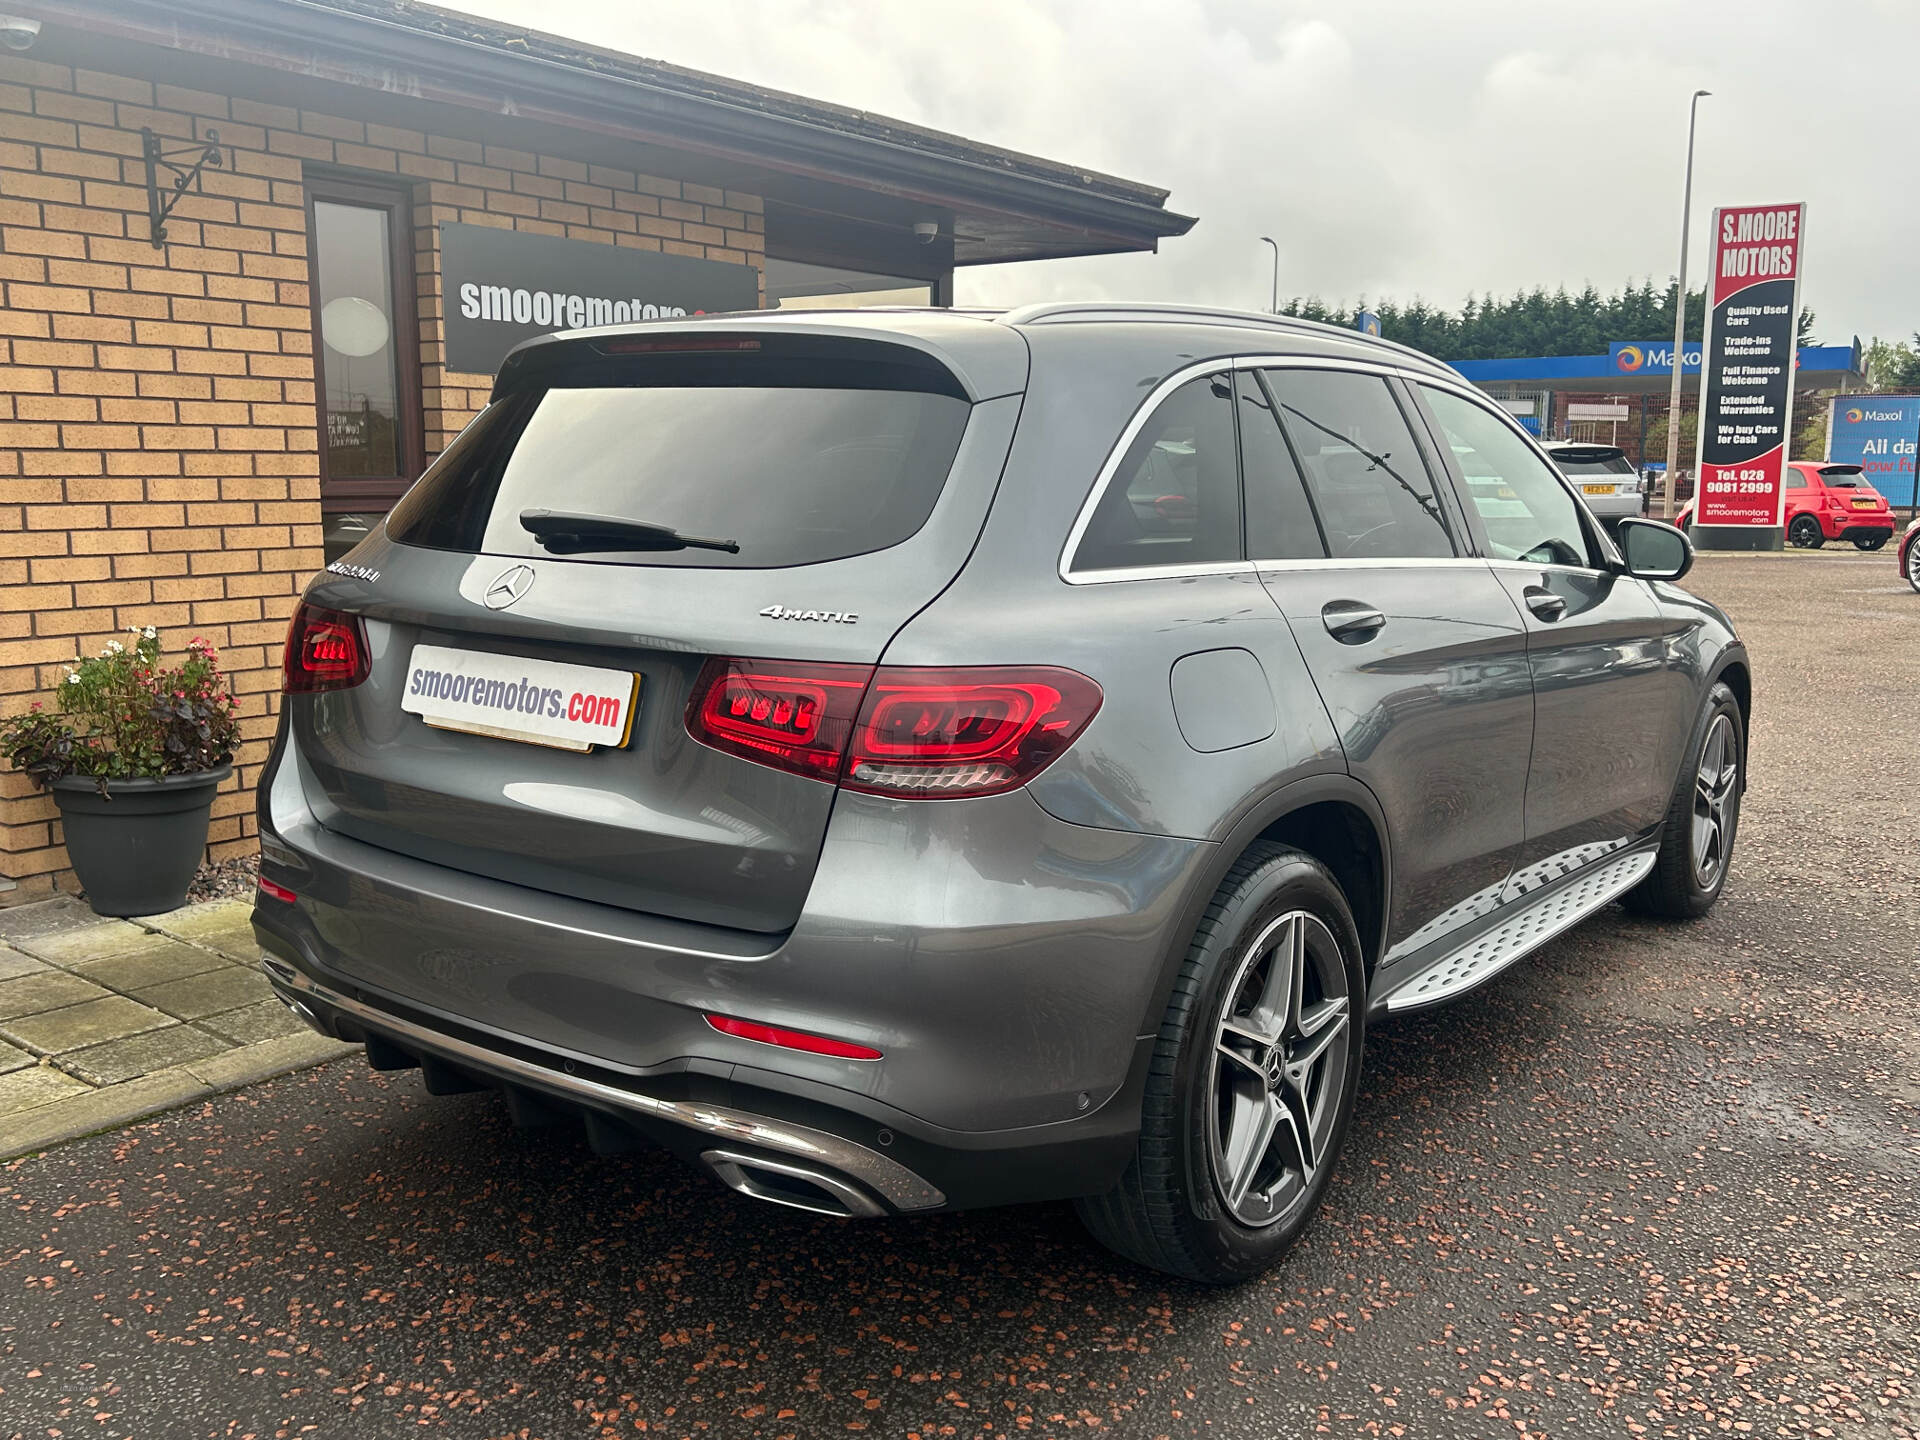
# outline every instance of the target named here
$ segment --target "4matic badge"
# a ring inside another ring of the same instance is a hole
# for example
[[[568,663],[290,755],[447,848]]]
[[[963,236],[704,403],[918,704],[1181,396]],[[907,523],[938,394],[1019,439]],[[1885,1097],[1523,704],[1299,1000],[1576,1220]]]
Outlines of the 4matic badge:
[[[760,610],[758,614],[763,617],[779,620],[814,621],[842,623],[858,623],[858,613],[835,610],[800,609],[774,604]]]

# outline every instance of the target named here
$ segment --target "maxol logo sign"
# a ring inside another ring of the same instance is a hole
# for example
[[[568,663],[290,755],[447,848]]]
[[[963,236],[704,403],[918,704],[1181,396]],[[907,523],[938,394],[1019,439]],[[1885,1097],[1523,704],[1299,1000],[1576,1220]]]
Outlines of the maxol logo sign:
[[[1920,396],[1857,396],[1835,396],[1831,408],[1826,459],[1834,463],[1859,464],[1867,480],[1894,505],[1905,508],[1916,502],[1916,448],[1920,446]]]
[[[1614,372],[1625,375],[1672,375],[1672,342],[1613,342],[1609,348]],[[1683,374],[1698,374],[1700,369],[1701,353],[1697,346],[1689,346],[1684,353]]]

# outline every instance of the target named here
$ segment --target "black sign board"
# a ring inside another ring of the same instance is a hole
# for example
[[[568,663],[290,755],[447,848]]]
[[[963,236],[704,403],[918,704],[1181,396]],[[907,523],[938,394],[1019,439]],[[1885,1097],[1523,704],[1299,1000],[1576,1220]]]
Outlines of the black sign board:
[[[532,337],[561,330],[704,313],[755,309],[758,305],[758,272],[751,266],[457,223],[442,223],[440,233],[448,369],[463,373],[493,374],[512,347]]]

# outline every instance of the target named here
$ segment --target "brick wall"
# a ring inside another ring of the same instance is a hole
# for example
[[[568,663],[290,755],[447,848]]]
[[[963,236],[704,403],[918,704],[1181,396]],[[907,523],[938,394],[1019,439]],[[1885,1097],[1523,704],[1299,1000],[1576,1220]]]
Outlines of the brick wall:
[[[215,802],[211,854],[224,859],[255,847],[251,790],[275,726],[280,642],[296,595],[323,558],[303,171],[311,163],[409,182],[413,195],[426,449],[436,453],[484,401],[490,377],[447,372],[443,362],[437,222],[452,220],[759,265],[764,247],[759,199],[584,163],[0,55],[0,666],[0,713],[15,713],[60,676],[61,665],[134,624],[159,624],[170,652],[198,633],[220,647],[241,702],[243,742],[235,777]],[[71,884],[52,803],[11,771],[0,775],[0,873],[19,882],[8,901]],[[140,127],[185,147],[211,123],[234,159],[178,202],[163,251],[150,246]]]

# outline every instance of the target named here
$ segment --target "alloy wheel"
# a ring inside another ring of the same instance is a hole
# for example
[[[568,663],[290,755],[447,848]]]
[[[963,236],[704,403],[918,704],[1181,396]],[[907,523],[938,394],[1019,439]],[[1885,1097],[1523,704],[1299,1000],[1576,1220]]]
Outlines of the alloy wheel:
[[[1909,542],[1907,552],[1907,577],[1911,588],[1920,594],[1920,533],[1916,533],[1913,539]]]
[[[1802,548],[1819,548],[1824,541],[1819,522],[1806,515],[1796,519],[1789,528],[1789,539],[1796,546]]]
[[[1703,742],[1694,793],[1692,832],[1692,856],[1696,882],[1702,890],[1711,890],[1721,876],[1727,860],[1733,804],[1738,780],[1737,748],[1731,718],[1723,713],[1715,715]]]
[[[1236,1221],[1250,1228],[1265,1228],[1284,1220],[1310,1189],[1325,1157],[1348,1081],[1351,1006],[1346,967],[1332,931],[1310,911],[1292,911],[1270,922],[1247,948],[1226,991],[1209,1067],[1209,1151],[1219,1198]]]

